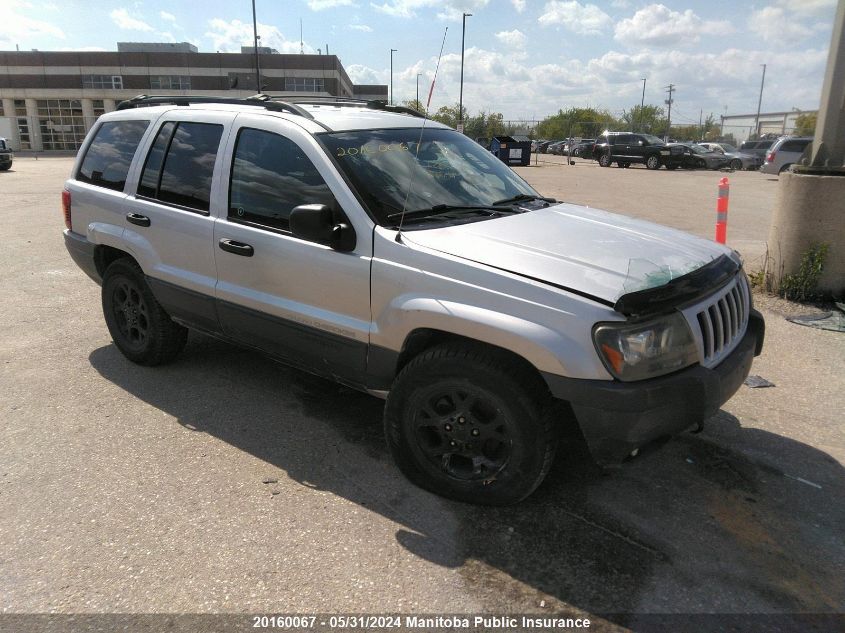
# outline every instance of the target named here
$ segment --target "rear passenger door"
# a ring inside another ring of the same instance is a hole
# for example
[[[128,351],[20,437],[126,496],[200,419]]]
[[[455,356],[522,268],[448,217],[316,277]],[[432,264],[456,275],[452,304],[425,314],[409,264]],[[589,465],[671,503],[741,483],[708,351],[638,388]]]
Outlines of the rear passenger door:
[[[241,113],[227,148],[229,183],[221,198],[230,202],[215,226],[214,249],[218,269],[217,306],[224,333],[233,339],[261,349],[292,364],[360,386],[364,384],[370,322],[370,266],[372,251],[372,225],[314,138],[297,125],[278,118]],[[301,204],[322,204],[344,211],[358,238],[354,252],[339,252],[326,245],[294,237],[289,228],[290,210]]]
[[[161,118],[142,165],[134,195],[129,200],[124,237],[143,269],[156,298],[173,317],[199,328],[214,332],[220,330],[214,304],[214,291],[217,277],[213,250],[214,218],[212,211],[212,185],[220,177],[222,161],[219,149],[231,126],[232,114],[203,112],[202,122],[196,121],[196,109],[189,112],[173,112]]]

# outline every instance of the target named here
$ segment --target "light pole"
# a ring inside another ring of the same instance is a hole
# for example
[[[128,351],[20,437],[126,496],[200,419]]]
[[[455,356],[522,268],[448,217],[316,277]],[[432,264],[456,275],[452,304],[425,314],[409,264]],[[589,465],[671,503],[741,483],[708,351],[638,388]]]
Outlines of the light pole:
[[[259,56],[258,41],[259,37],[257,33],[257,22],[256,15],[255,0],[252,0],[253,23],[254,29],[254,47],[255,61],[256,83],[256,92],[261,93],[260,73]]]
[[[462,13],[462,36],[461,59],[460,86],[459,97],[459,106],[458,119],[459,131],[463,132],[463,119],[462,98],[463,86],[464,64],[465,25],[466,23],[466,17],[470,17],[473,15],[469,13]]]
[[[422,75],[421,73],[417,73],[416,78],[416,103],[417,107],[421,107],[421,105],[419,99],[419,79]]]
[[[641,132],[643,127],[642,123],[644,118],[644,98],[646,86],[646,78],[642,78],[643,86],[641,102],[640,119],[640,124]]]
[[[762,74],[761,86],[759,95],[757,113],[755,120],[755,133],[758,137],[760,136],[759,127],[759,119],[761,107],[762,97],[765,78],[766,68],[766,64],[762,64],[763,71]]]
[[[393,90],[393,53],[398,51],[398,49],[394,49],[390,48],[390,89],[389,102],[392,106],[394,97]]]

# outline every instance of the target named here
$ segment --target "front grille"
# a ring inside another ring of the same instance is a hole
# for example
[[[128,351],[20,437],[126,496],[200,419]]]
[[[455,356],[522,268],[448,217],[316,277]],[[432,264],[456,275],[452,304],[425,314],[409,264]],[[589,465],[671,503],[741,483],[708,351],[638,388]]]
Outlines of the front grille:
[[[725,288],[702,303],[685,312],[689,322],[698,326],[699,333],[697,337],[703,365],[709,367],[716,365],[725,356],[731,352],[745,333],[747,327],[750,304],[749,290],[744,275],[740,274]]]

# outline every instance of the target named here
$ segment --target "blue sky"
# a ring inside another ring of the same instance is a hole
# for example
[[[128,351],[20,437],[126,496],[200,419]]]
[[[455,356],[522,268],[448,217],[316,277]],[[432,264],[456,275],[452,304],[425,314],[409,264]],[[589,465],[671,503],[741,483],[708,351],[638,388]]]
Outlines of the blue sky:
[[[562,107],[592,105],[618,113],[640,102],[643,76],[647,78],[646,103],[663,104],[663,86],[676,84],[673,122],[698,122],[699,112],[738,114],[756,111],[762,63],[768,64],[762,110],[817,109],[835,11],[835,0],[679,1],[600,0],[256,0],[262,43],[292,54],[300,51],[300,22],[302,18],[305,52],[329,51],[338,55],[356,83],[389,83],[389,48],[399,49],[394,54],[394,84],[396,100],[415,98],[417,73],[421,73],[420,94],[426,94],[446,26],[448,33],[432,106],[458,101],[462,11],[474,14],[467,20],[464,103],[470,111],[500,111],[508,118],[540,118]],[[116,41],[190,41],[203,52],[235,51],[252,40],[251,0],[145,1],[0,0],[0,50],[28,49],[53,50],[116,50]]]

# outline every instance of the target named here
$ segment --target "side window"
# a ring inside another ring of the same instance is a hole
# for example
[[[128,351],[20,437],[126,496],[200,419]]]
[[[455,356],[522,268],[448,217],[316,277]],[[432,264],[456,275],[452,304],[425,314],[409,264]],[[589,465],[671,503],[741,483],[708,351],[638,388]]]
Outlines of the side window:
[[[208,213],[213,170],[223,130],[223,125],[191,122],[169,122],[162,125],[147,157],[139,185],[138,194],[165,202]]]
[[[77,180],[110,189],[122,191],[134,155],[140,141],[150,122],[145,120],[105,122],[101,125],[87,151],[77,175]]]
[[[805,148],[809,143],[809,141],[796,141],[787,141],[782,144],[780,150],[786,152],[803,152]]]
[[[322,204],[333,206],[334,200],[330,190],[311,161],[296,143],[275,133],[247,128],[243,128],[238,134],[231,174],[228,217],[232,220],[249,222],[276,229],[288,230],[290,213],[294,207],[304,204]]]

